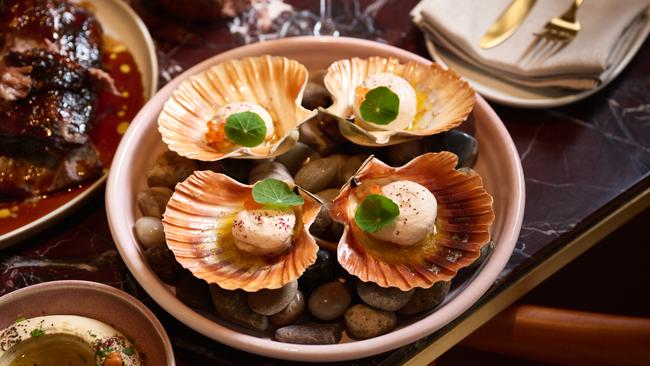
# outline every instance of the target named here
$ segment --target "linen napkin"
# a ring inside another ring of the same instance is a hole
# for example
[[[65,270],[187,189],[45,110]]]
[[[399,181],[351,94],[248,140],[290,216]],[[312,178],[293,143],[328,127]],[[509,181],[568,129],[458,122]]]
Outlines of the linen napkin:
[[[563,14],[575,0],[540,0],[535,3],[526,18],[512,36],[499,45],[490,49],[479,48],[479,39],[510,4],[512,0],[423,0],[410,12],[414,22],[433,39],[434,43],[488,73],[515,83],[531,87],[561,87],[575,89],[589,89],[597,86],[626,54],[632,44],[640,37],[646,38],[650,29],[648,25],[648,10],[650,0],[585,0],[578,10],[577,18],[581,25],[581,29],[573,40],[560,50],[548,57],[532,62],[522,56],[535,40],[534,33],[540,32],[551,18]]]

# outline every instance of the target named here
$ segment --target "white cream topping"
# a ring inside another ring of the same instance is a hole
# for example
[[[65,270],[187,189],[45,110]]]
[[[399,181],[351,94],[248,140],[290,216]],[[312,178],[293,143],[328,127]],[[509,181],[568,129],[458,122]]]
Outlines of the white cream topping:
[[[407,129],[413,121],[417,112],[417,99],[415,91],[408,81],[396,75],[388,73],[379,73],[368,76],[357,89],[357,94],[353,106],[353,110],[356,122],[367,128],[374,129],[397,131]],[[363,120],[360,110],[362,104],[365,99],[365,92],[361,96],[358,94],[359,90],[365,90],[369,91],[382,86],[387,87],[399,97],[399,109],[396,118],[391,122],[385,125],[376,124],[369,121]]]
[[[273,209],[261,208],[263,209],[245,210],[238,213],[233,222],[232,229],[232,233],[234,237],[236,246],[240,249],[249,253],[258,255],[263,254],[277,254],[283,252],[292,244],[293,232],[296,222],[296,217],[292,209],[288,208],[281,208]]]
[[[266,133],[267,138],[271,137],[274,133],[273,121],[271,116],[268,111],[258,104],[251,102],[233,102],[235,103],[230,103],[220,108],[215,115],[214,121],[219,124],[225,124],[228,117],[234,114],[244,112],[252,112],[257,114],[264,122],[267,130]]]
[[[437,213],[437,202],[433,194],[423,186],[417,183],[410,181],[397,181],[382,187],[382,194],[389,198],[399,206],[400,214],[392,224],[388,225],[376,232],[369,234],[374,237],[381,240],[401,245],[412,245],[418,243],[423,239],[433,230]]]

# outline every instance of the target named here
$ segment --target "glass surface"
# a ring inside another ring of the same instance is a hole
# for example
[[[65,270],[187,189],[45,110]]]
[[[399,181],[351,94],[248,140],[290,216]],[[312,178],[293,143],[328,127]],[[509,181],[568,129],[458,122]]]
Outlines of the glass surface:
[[[317,9],[304,8],[304,6],[294,6],[281,0],[268,0],[255,3],[251,8],[233,19],[230,28],[232,33],[238,35],[242,44],[246,44],[285,37],[310,35],[317,36],[343,36],[377,40],[381,34],[374,24],[374,19],[379,11],[389,0],[374,0],[364,7],[359,0],[320,0]],[[301,2],[309,4],[313,2]]]

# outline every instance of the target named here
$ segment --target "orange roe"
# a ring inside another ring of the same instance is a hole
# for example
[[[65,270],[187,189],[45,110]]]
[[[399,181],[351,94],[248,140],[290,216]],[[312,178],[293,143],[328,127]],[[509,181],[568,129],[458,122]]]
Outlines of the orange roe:
[[[369,92],[369,89],[366,87],[359,86],[355,88],[355,96],[356,104],[361,104],[365,99],[366,94]]]
[[[208,131],[205,135],[206,144],[218,151],[223,152],[231,150],[234,144],[229,141],[226,136],[225,131],[225,123],[220,123],[213,121],[207,122]]]
[[[254,200],[251,194],[250,196],[248,196],[244,203],[244,208],[247,210],[254,210],[262,207],[264,206],[254,201]]]

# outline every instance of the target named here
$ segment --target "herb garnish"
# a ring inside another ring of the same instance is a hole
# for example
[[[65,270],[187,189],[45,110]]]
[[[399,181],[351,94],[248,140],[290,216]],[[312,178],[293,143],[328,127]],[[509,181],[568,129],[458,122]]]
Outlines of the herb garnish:
[[[227,118],[224,130],[227,138],[232,142],[245,147],[255,147],[263,142],[267,132],[266,126],[263,120],[258,114],[248,111],[237,113],[231,115]]]
[[[372,233],[376,232],[393,222],[400,214],[399,206],[387,197],[379,194],[370,194],[364,199],[355,212],[355,221],[361,230]]]
[[[43,330],[39,328],[34,328],[30,333],[31,336],[34,337],[38,337],[44,335],[44,331]]]
[[[23,316],[16,318],[14,322],[15,324],[16,322],[16,324],[26,320],[28,319],[25,317],[21,317]]]
[[[255,202],[266,205],[277,207],[281,207],[298,206],[304,204],[304,199],[299,195],[293,192],[286,183],[276,179],[268,178],[256,183],[253,188],[252,195]]]
[[[365,99],[361,104],[360,109],[361,117],[366,121],[381,125],[386,125],[395,120],[398,114],[400,102],[398,96],[387,87],[381,86],[371,90],[365,95]]]

